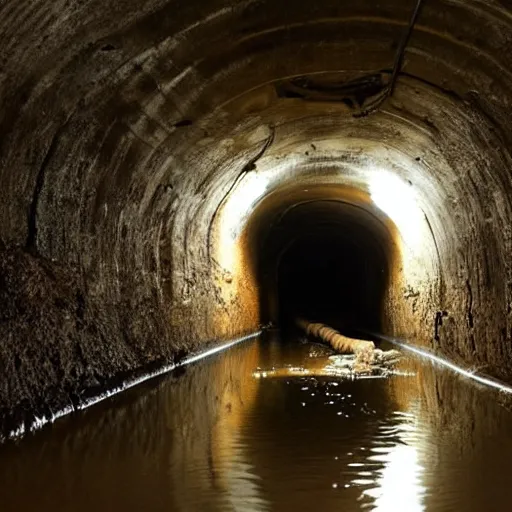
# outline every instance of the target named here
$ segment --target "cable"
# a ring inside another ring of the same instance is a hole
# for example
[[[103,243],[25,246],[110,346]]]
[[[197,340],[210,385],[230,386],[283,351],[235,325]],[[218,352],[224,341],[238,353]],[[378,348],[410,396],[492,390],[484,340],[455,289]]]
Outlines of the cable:
[[[390,81],[376,100],[360,112],[354,115],[354,117],[364,117],[376,111],[383,103],[387,99],[394,93],[398,76],[402,69],[405,52],[422,7],[423,5],[423,0],[416,0],[416,3],[412,13],[405,33],[401,39],[395,55]]]

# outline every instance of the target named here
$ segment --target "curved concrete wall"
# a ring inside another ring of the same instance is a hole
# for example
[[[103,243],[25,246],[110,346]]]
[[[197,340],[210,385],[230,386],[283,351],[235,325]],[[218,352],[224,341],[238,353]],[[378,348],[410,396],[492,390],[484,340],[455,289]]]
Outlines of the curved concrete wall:
[[[197,0],[99,1],[86,2],[9,0],[0,7],[0,324],[0,417],[6,418],[3,429],[32,413],[46,413],[94,392],[133,371],[174,359],[210,340],[254,330],[261,319],[255,255],[248,249],[257,246],[258,218],[272,220],[257,211],[271,193],[278,204],[291,183],[355,187],[376,215],[388,215],[400,257],[393,259],[394,283],[389,292],[388,331],[432,347],[501,378],[511,379],[511,230],[510,127],[512,10],[504,2],[472,0],[426,0],[405,55],[404,66],[393,95],[373,115],[358,117],[366,98],[389,80],[394,54],[414,6],[403,0],[343,2],[324,0],[314,2]]]

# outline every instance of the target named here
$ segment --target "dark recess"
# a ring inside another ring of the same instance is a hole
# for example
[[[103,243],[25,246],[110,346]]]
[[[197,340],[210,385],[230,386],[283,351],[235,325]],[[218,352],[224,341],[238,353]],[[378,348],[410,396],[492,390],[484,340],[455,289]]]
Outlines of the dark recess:
[[[256,229],[258,242],[253,249],[258,252],[257,274],[260,290],[260,308],[263,322],[273,321],[286,331],[293,327],[295,319],[299,317],[315,322],[326,323],[347,335],[360,336],[364,332],[383,332],[385,328],[389,284],[396,254],[393,235],[384,222],[369,208],[339,199],[314,199],[291,208],[273,223],[262,219]]]
[[[297,316],[328,324],[348,334],[352,334],[358,331],[371,331],[380,332],[382,328],[381,321],[388,278],[388,264],[385,252],[371,247],[372,241],[352,239],[347,235],[326,231],[319,234],[312,234],[294,243],[284,255],[278,268],[278,288],[281,323],[286,325]]]

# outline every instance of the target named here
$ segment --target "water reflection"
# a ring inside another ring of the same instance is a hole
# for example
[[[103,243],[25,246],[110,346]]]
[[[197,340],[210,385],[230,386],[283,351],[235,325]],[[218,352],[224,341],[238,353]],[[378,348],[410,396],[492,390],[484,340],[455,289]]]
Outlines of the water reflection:
[[[416,424],[418,411],[406,413],[396,412],[394,422],[392,417],[389,422],[381,426],[379,434],[370,450],[369,462],[383,462],[384,468],[375,475],[370,474],[374,479],[366,479],[363,483],[370,485],[362,493],[374,499],[374,509],[383,512],[396,511],[398,496],[402,509],[412,512],[425,511],[424,498],[426,490],[422,483],[424,469],[420,463],[417,448],[419,440],[417,434]],[[363,480],[354,480],[355,483],[362,484]]]
[[[187,369],[184,374],[148,384],[44,430],[20,442],[0,447],[0,500],[2,512],[25,510],[106,511],[271,511],[397,510],[460,511],[487,510],[508,511],[508,492],[512,484],[508,463],[512,453],[512,416],[499,394],[481,389],[448,373],[414,361],[404,361],[403,374],[385,379],[345,380],[318,374],[329,354],[315,346],[273,340],[247,343]],[[289,377],[254,378],[256,368],[282,367],[287,364],[310,369],[310,374]]]

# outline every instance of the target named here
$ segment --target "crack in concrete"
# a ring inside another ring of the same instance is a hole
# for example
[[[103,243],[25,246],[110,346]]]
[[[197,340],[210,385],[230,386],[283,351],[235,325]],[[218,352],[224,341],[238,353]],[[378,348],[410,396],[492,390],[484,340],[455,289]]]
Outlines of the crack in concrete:
[[[467,315],[468,325],[471,329],[474,327],[473,308],[473,297],[472,288],[469,279],[466,279],[466,285],[468,293]]]

